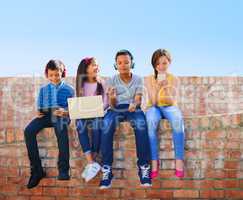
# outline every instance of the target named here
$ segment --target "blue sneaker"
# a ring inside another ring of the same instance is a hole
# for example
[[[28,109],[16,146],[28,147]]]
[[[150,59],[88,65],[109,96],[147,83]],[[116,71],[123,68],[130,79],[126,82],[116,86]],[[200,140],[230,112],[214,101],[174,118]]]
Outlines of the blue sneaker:
[[[102,171],[103,175],[102,179],[100,183],[100,189],[106,189],[111,187],[112,180],[113,176],[111,166],[105,165],[102,167]]]
[[[148,187],[152,186],[150,174],[150,165],[146,164],[144,165],[142,165],[138,167],[139,169],[138,176],[139,174],[140,181],[142,186]]]

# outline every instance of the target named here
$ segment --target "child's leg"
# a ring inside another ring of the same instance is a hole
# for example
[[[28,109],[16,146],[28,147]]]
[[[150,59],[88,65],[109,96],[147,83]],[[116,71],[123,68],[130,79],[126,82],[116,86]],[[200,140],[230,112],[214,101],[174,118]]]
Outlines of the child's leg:
[[[184,138],[185,140],[184,124],[183,117],[181,111],[175,106],[170,106],[166,107],[160,107],[162,113],[165,118],[168,119],[172,128],[173,136],[173,140],[175,152],[175,158],[178,160],[184,160]]]
[[[92,157],[90,143],[88,133],[88,128],[87,128],[89,124],[88,120],[83,119],[80,119],[76,120],[76,128],[77,130],[80,143],[81,146],[84,154],[85,154],[86,160],[87,158],[88,163],[92,163],[93,162],[93,158]]]
[[[25,141],[28,153],[29,161],[30,159],[31,171],[34,173],[42,173],[43,171],[41,164],[41,160],[40,160],[37,142],[36,136],[42,129],[47,127],[51,127],[51,124],[47,116],[45,116],[41,118],[36,118],[30,122],[27,126],[24,131]]]
[[[140,166],[142,165],[149,164],[149,163],[151,159],[150,146],[147,128],[147,125],[145,116],[142,110],[137,108],[135,112],[126,112],[126,116],[129,121],[134,129],[135,134],[136,144],[137,154],[138,160],[137,164]]]
[[[151,154],[152,166],[153,170],[156,170],[157,168],[157,160],[159,160],[158,151],[158,140],[157,131],[159,123],[161,119],[161,115],[160,111],[158,107],[152,106],[154,107],[149,108],[146,113],[146,120],[148,128],[148,133],[150,144]]]
[[[66,173],[68,172],[70,167],[69,164],[69,147],[68,128],[68,120],[64,118],[58,116],[54,123],[53,121],[53,126],[55,130],[55,132],[57,139],[58,147],[59,151],[58,162],[58,166],[59,172],[63,172]]]
[[[95,157],[98,153],[99,153],[101,140],[101,134],[102,122],[103,118],[96,118],[92,120],[92,127],[91,125],[92,131],[92,151]]]
[[[109,110],[105,115],[103,121],[102,131],[101,140],[101,147],[102,159],[103,165],[105,165],[112,166],[113,158],[113,138],[116,127],[116,126],[119,122],[119,118],[120,116],[118,112],[111,110]]]

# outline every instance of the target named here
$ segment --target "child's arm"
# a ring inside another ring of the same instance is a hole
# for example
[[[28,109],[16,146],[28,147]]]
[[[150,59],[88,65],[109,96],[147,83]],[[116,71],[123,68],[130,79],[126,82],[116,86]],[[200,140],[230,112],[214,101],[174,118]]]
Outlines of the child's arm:
[[[128,110],[130,112],[134,112],[138,106],[139,107],[140,107],[142,102],[143,88],[144,84],[143,83],[142,78],[139,78],[137,82],[137,86],[135,95],[132,103],[130,103]]]
[[[39,91],[39,92],[37,100],[37,107],[38,109],[43,108],[43,89],[42,87]],[[37,111],[36,114],[37,118],[40,118],[44,116],[44,114],[39,111]]]
[[[106,90],[105,92],[107,96],[108,100],[108,103],[110,107],[115,107],[116,103],[116,97],[117,99],[116,92],[116,88],[113,86],[112,81],[110,78],[106,80],[105,85]]]
[[[67,108],[63,109],[65,108],[59,108],[52,113],[55,115],[61,117],[69,117],[69,115],[68,106]],[[75,93],[73,88],[71,86],[69,89],[69,95],[68,93],[66,101],[69,97],[70,98],[74,97]]]
[[[136,94],[134,98],[134,102],[132,103],[130,103],[129,108],[128,107],[129,112],[134,112],[138,106],[141,106],[142,98],[142,94]]]
[[[165,93],[165,97],[163,97],[163,102],[167,103],[165,104],[174,105],[172,104],[176,103],[176,98],[178,85],[178,81],[176,77],[173,77],[172,86],[168,86],[166,82],[163,86],[162,86]]]
[[[68,117],[69,116],[69,112],[63,108],[60,108],[56,110],[52,113],[56,116],[63,117]]]
[[[148,95],[149,98],[153,106],[156,105],[157,105],[157,99],[160,88],[161,87],[157,85],[156,82],[152,76],[148,77],[145,80],[146,87]]]
[[[108,102],[111,107],[115,107],[116,103],[116,89],[112,87],[109,87],[107,91],[108,98]]]

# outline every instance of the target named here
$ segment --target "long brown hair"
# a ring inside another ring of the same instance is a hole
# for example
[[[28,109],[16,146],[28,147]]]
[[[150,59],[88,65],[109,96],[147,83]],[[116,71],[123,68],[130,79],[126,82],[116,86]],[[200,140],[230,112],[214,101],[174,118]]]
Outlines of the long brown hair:
[[[154,52],[152,56],[151,63],[154,69],[154,75],[155,79],[157,79],[158,73],[158,71],[156,69],[157,64],[158,66],[158,61],[160,57],[164,56],[169,60],[170,64],[172,60],[170,53],[165,49],[158,49],[155,51]]]
[[[76,96],[81,97],[79,96],[83,96],[83,89],[85,81],[87,81],[87,70],[89,65],[93,62],[94,62],[95,58],[93,57],[88,57],[83,59],[82,59],[78,67],[76,77]],[[96,93],[98,95],[102,95],[104,94],[104,90],[102,84],[99,82],[97,82],[97,86]]]

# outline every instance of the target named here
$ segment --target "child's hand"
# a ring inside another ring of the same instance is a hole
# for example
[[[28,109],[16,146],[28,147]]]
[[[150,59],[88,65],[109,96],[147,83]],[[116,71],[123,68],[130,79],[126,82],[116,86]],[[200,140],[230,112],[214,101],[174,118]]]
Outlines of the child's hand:
[[[128,111],[131,112],[135,112],[136,108],[136,104],[134,103],[130,103],[129,106]]]
[[[52,113],[56,116],[63,117],[68,115],[68,112],[66,111],[64,110],[66,109],[60,108],[56,110]]]
[[[158,80],[157,83],[156,87],[157,85],[157,89],[166,88],[168,85],[168,81],[166,80],[160,80],[162,81]]]
[[[116,89],[113,87],[109,87],[107,93],[110,99],[111,98],[116,98]]]
[[[41,118],[45,115],[44,114],[38,111],[37,110],[36,116],[37,114],[37,118]]]

